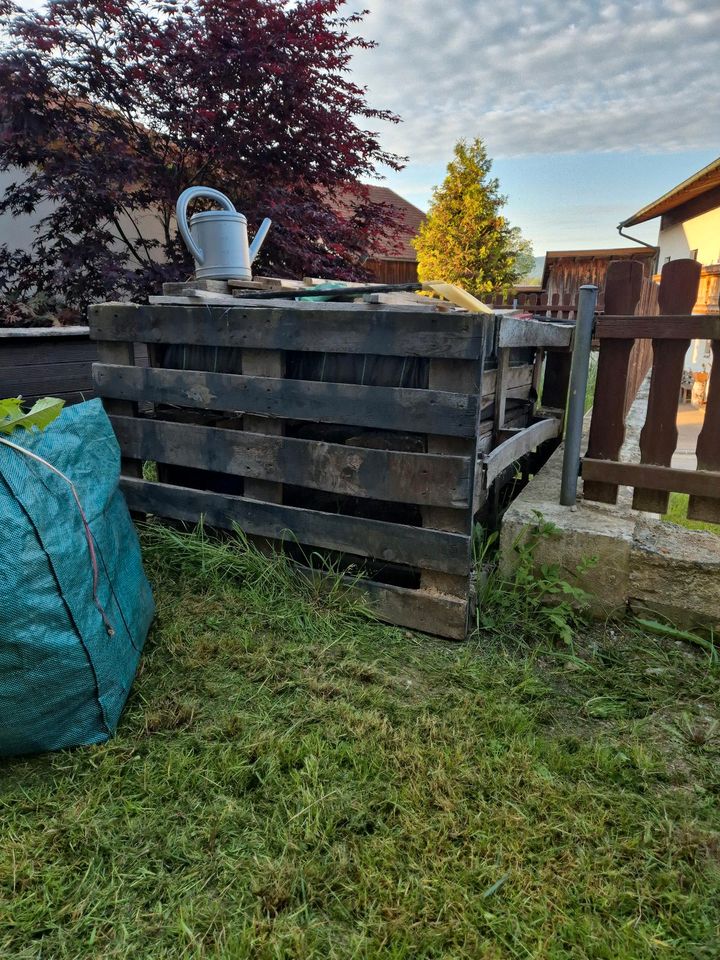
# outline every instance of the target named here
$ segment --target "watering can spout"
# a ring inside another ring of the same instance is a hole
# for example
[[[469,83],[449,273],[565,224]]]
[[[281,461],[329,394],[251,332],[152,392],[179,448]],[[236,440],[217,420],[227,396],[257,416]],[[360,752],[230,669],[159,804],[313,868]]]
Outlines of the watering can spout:
[[[265,218],[259,228],[249,248],[249,253],[250,263],[252,263],[256,257],[264,241],[272,222],[269,218]]]

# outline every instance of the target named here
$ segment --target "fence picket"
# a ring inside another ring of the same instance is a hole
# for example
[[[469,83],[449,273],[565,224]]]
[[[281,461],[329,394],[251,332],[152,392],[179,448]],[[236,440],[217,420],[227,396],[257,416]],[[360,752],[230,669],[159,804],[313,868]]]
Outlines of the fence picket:
[[[625,402],[633,343],[633,339],[607,339],[600,341],[600,347],[594,405],[587,454],[587,458],[616,461],[624,442],[626,409]],[[632,314],[639,299],[643,275],[643,265],[635,261],[614,261],[609,264],[606,280],[605,299],[606,309],[613,312]],[[584,499],[608,503],[616,503],[618,488],[616,484],[588,479],[584,485]]]
[[[697,470],[720,471],[720,340],[714,340],[712,344],[714,373],[710,380],[704,423],[697,442]],[[720,523],[720,488],[716,499],[698,496],[690,496],[687,515],[689,519]]]
[[[677,409],[685,355],[690,345],[690,336],[686,339],[652,339],[653,364],[646,420],[640,435],[641,463],[669,467],[677,445]],[[696,301],[701,269],[700,262],[687,259],[667,262],[663,267],[658,300],[661,315],[690,314]],[[668,510],[669,496],[666,492],[636,487],[633,499],[634,509],[664,514]]]

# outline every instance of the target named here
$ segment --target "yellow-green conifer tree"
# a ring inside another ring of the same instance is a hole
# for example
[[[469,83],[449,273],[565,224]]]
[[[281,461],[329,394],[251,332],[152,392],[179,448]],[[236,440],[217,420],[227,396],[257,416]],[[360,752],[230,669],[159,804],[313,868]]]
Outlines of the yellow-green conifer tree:
[[[492,162],[481,139],[477,138],[470,142],[459,140],[454,149],[454,159],[448,164],[446,177],[442,185],[434,189],[430,209],[418,235],[413,242],[418,256],[419,280],[440,280],[458,285],[478,297],[503,290],[517,283],[534,266],[530,242],[522,238],[519,228],[511,227],[501,211],[507,200],[500,192],[499,179],[490,177]]]

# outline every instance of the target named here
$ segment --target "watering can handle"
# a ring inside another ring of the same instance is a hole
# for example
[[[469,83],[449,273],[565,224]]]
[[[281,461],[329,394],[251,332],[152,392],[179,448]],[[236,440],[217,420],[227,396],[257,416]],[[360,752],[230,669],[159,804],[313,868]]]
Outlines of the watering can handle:
[[[195,260],[201,266],[204,262],[204,253],[197,245],[190,232],[187,220],[187,207],[192,200],[198,197],[205,197],[215,200],[224,209],[234,213],[236,209],[230,199],[219,191],[209,187],[196,186],[189,188],[182,192],[177,201],[176,208],[176,216],[178,227],[182,237]]]

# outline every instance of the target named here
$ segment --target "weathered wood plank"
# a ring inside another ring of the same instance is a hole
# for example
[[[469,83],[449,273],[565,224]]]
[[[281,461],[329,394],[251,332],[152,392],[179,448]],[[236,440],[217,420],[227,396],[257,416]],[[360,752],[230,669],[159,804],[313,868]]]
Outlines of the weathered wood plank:
[[[660,332],[652,339],[653,361],[646,420],[640,435],[641,463],[669,466],[677,444],[677,408],[685,356],[690,344],[690,335],[683,339],[666,339]],[[659,310],[662,315],[675,314],[689,314],[696,301],[702,265],[697,260],[672,260],[664,265],[658,295]],[[652,488],[645,490],[636,487],[633,499],[634,509],[664,514],[668,510],[669,495]]]
[[[498,347],[528,347],[532,346],[545,347],[569,347],[572,341],[573,326],[533,320],[525,320],[503,316],[500,321],[500,328],[498,338]]]
[[[197,523],[201,516],[209,526],[231,529],[235,524],[248,534],[280,540],[292,540],[304,545],[334,550],[396,563],[459,574],[465,573],[469,565],[469,537],[399,524],[288,506],[172,485],[125,478],[120,482],[130,510]]]
[[[553,418],[539,421],[522,430],[522,428],[501,443],[490,452],[482,457],[485,470],[485,481],[487,488],[502,471],[528,453],[547,440],[559,436],[562,430],[562,420]]]
[[[585,458],[582,462],[582,474],[585,478],[660,492],[682,492],[697,496],[712,498],[720,504],[720,471],[693,471],[648,464],[641,464],[589,459]]]
[[[464,393],[478,395],[484,393],[483,360],[484,351],[480,351],[480,359],[474,362],[437,359],[429,361],[428,388],[443,390],[460,388]],[[424,526],[470,535],[472,527],[472,503],[468,502],[461,510],[438,509],[434,507],[423,509],[422,514]],[[476,439],[452,437],[430,434],[427,441],[428,452],[444,456],[461,455],[470,461],[469,490],[472,496],[476,468],[475,459]],[[421,583],[423,588],[467,598],[469,589],[470,563],[462,576],[454,576],[432,572],[422,572]],[[491,319],[485,322],[486,327],[495,322]],[[476,420],[482,415],[478,412]]]
[[[233,475],[293,484],[340,494],[400,502],[463,508],[469,503],[471,465],[468,457],[442,456],[358,448],[310,440],[262,435],[195,425],[124,417],[113,417],[112,422],[121,447],[126,456],[194,467]]]
[[[328,310],[318,310],[321,304],[299,304],[291,302],[281,307],[220,306],[208,304],[193,306],[140,305],[119,303],[95,305],[88,310],[91,332],[95,340],[128,340],[147,343],[170,343],[278,350],[373,354],[385,356],[440,357],[476,359],[482,347],[482,320],[477,315],[381,310],[358,311],[353,305],[325,304]]]
[[[495,399],[494,422],[494,429],[496,433],[502,428],[505,420],[508,383],[507,384],[510,360],[510,352],[509,348],[502,348],[498,350],[498,365],[496,373]]]
[[[533,382],[534,364],[522,364],[514,365],[511,363],[507,370],[506,379],[506,385],[509,390],[518,387],[531,387]],[[489,397],[494,398],[496,390],[497,377],[498,369],[485,369],[483,377],[482,388],[482,394],[483,398]]]
[[[630,339],[609,339],[601,341],[594,399],[587,454],[589,458],[617,460],[625,438],[626,396],[634,341]],[[630,314],[636,307],[641,293],[644,273],[643,266],[638,262],[613,261],[609,264],[606,278],[605,297],[606,307],[620,313]],[[586,479],[583,488],[583,499],[608,503],[617,503],[618,486]]]
[[[713,374],[710,379],[704,422],[698,439],[696,448],[698,469],[709,471],[720,471],[720,340],[714,340],[712,344],[713,358]],[[720,499],[713,499],[697,496],[691,496],[688,507],[688,518],[708,522],[720,523]],[[720,489],[717,494],[720,498]]]
[[[654,338],[667,340],[706,339],[720,339],[720,317],[709,315],[692,315],[688,311],[674,315],[638,317],[630,316],[606,316],[598,319],[596,335],[599,339],[618,337],[628,337],[640,339]],[[665,267],[675,264],[696,263],[701,270],[701,266],[697,261],[677,260],[668,262]]]
[[[98,395],[138,401],[143,400],[194,408],[232,411],[316,422],[336,423],[410,432],[421,432],[473,437],[477,403],[476,397],[464,394],[422,389],[380,387],[203,372],[111,366],[96,364],[92,370]]]
[[[270,377],[276,379],[282,378],[285,371],[284,354],[280,351],[258,350],[247,349],[242,352],[242,370],[245,375]],[[251,478],[244,478],[244,491],[245,496],[281,504],[283,497],[282,484]],[[284,421],[273,417],[252,415],[243,416],[243,429],[249,432],[281,436],[284,432]]]
[[[98,343],[98,357],[101,362],[108,364],[131,366],[135,363],[135,345],[131,341]],[[108,415],[116,415],[130,419],[136,417],[138,410],[137,403],[124,400],[108,399],[103,401],[103,407]],[[143,455],[135,457],[124,455],[121,458],[121,473],[126,476],[138,477],[142,476],[142,459],[154,459]]]
[[[341,579],[350,592],[365,598],[369,611],[380,620],[422,632],[451,639],[464,640],[467,634],[468,618],[471,608],[467,597],[456,597],[422,589],[409,589],[368,580],[345,577]],[[324,578],[321,572],[300,567],[301,571],[316,583],[322,584]]]

